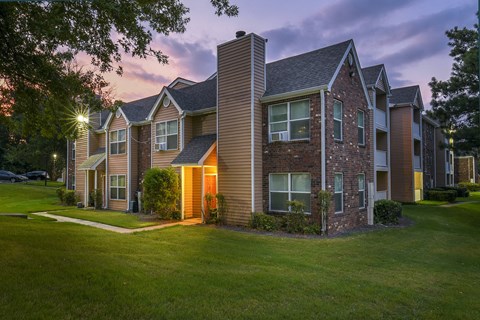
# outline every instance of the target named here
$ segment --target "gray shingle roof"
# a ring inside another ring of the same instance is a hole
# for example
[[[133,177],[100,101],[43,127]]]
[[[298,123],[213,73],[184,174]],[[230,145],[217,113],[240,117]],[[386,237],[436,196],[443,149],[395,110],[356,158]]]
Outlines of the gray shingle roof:
[[[172,161],[172,165],[193,164],[197,164],[205,154],[216,141],[216,134],[212,134],[210,135],[206,135],[194,137],[186,146],[178,156]]]
[[[78,166],[78,170],[92,170],[96,168],[99,164],[105,160],[105,153],[103,152],[104,153],[99,153],[92,155],[88,158],[82,163]]]
[[[168,91],[172,96],[182,110],[189,111],[198,111],[204,109],[215,107],[217,104],[216,98],[217,90],[217,81],[215,76],[213,79],[201,82],[181,89],[177,89],[167,88]]]
[[[319,86],[328,84],[332,78],[346,51],[352,40],[348,40],[337,44],[306,53],[273,62],[266,65],[267,79],[265,97]]]
[[[140,122],[146,120],[146,119],[154,105],[158,97],[158,94],[152,96],[133,101],[124,104],[121,107],[125,115],[130,122]]]
[[[100,128],[103,127],[103,126],[108,118],[108,117],[110,114],[110,110],[109,110],[106,109],[101,111]]]
[[[415,98],[417,95],[417,93],[420,89],[418,85],[414,85],[414,86],[405,87],[393,89],[391,91],[390,103],[393,104],[410,104],[408,103],[414,104],[415,102]]]
[[[372,85],[376,85],[376,82],[384,65],[380,64],[381,65],[369,66],[371,67],[362,68],[362,72],[364,77],[365,83],[367,86]]]

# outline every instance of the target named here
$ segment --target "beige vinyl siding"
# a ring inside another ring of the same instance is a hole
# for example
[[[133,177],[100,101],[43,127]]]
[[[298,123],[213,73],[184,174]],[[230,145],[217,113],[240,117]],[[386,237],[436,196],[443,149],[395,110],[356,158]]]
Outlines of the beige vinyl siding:
[[[189,143],[193,136],[193,126],[192,121],[193,123],[193,117],[191,116],[186,116],[183,121],[184,121],[184,126],[183,130],[184,138],[184,143],[185,143],[183,147],[185,147]]]
[[[98,148],[105,148],[105,133],[99,133],[101,134],[97,134]]]
[[[174,120],[178,120],[178,148],[180,148],[180,141],[181,125],[179,113],[175,107],[172,103],[166,108],[162,105],[158,108],[153,120],[151,127],[151,136],[152,167],[156,167],[163,168],[170,167],[172,161],[176,158],[180,151],[179,149],[175,150],[160,151],[158,152],[154,150],[155,145],[156,127],[156,123],[161,122]]]
[[[195,217],[201,217],[201,213],[202,207],[201,209],[202,195],[202,168],[194,167],[196,168],[192,168],[192,216]]]
[[[89,133],[85,131],[76,141],[76,148],[75,165],[77,169],[87,158],[87,137]],[[86,180],[85,175],[85,171],[75,169],[75,187],[76,193],[80,198],[80,200],[83,204],[85,200],[85,187]]]
[[[404,202],[414,202],[413,160],[412,147],[413,140],[412,133],[412,109],[409,107],[396,107],[390,109],[391,123],[390,131],[394,133],[390,135],[391,145],[391,195],[393,200]]]
[[[207,158],[204,162],[204,165],[207,166],[217,166],[217,148],[215,147],[214,149]]]
[[[190,167],[185,167],[183,173],[184,171],[184,176],[182,180],[183,184],[184,182],[183,189],[183,202],[184,216],[185,218],[189,218],[193,217],[193,183],[192,179],[193,175],[193,169]]]
[[[109,159],[108,162],[108,173],[107,182],[110,188],[110,175],[115,175],[120,174],[126,176],[126,195],[129,191],[128,184],[129,177],[127,176],[128,170],[127,165],[127,153],[123,154],[116,154],[114,155],[108,154]],[[128,209],[127,200],[116,200],[110,199],[110,191],[108,188],[107,192],[109,200],[108,199],[109,209],[123,211]],[[127,125],[125,119],[121,115],[118,119],[115,115],[111,122],[108,133],[116,130],[123,129],[127,129]],[[128,145],[128,132],[126,132],[127,142]],[[128,148],[126,146],[126,152],[128,152]],[[110,145],[108,149],[110,150]]]
[[[252,210],[251,141],[251,134],[252,122],[251,116],[252,82],[251,54],[252,42],[257,40],[251,36],[246,36],[218,47],[218,145],[218,191],[224,194],[229,207],[229,213],[226,221],[231,224],[247,224]],[[261,139],[257,141],[260,146],[254,150],[260,150],[259,156],[261,156]],[[259,163],[261,169],[261,158],[255,160],[255,164]],[[261,116],[257,116],[259,122],[261,130]],[[261,189],[258,190],[257,197],[261,195]],[[264,57],[253,57],[262,60]],[[255,65],[255,70],[261,69]],[[254,92],[255,96],[260,92]],[[261,138],[261,132],[257,135]],[[258,107],[260,113],[262,108]]]
[[[254,118],[255,122],[254,126],[255,156],[254,162],[255,182],[255,204],[254,202],[255,211],[262,211],[263,203],[262,194],[263,196],[262,187],[262,143],[262,106],[259,99],[262,97],[265,91],[265,45],[264,40],[258,37],[254,37],[254,53],[255,57],[254,70]]]
[[[216,129],[216,113],[211,113],[206,115],[196,116],[192,118],[192,124],[193,136],[198,136],[210,134],[215,134],[217,130]]]

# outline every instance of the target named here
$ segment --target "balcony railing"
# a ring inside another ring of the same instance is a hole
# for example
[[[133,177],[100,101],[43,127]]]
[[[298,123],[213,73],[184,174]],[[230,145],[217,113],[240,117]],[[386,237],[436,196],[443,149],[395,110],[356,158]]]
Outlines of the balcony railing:
[[[383,110],[376,108],[375,113],[375,121],[377,125],[378,126],[387,128],[386,114]]]
[[[421,158],[420,156],[416,156],[415,154],[414,159],[414,169],[421,169]]]
[[[376,154],[375,163],[377,166],[387,167],[387,152],[382,150],[376,150]]]
[[[419,123],[413,122],[413,136],[416,138],[421,138],[420,125]]]
[[[383,191],[376,191],[375,196],[375,201],[380,200],[386,200],[387,198],[387,191],[385,190]]]

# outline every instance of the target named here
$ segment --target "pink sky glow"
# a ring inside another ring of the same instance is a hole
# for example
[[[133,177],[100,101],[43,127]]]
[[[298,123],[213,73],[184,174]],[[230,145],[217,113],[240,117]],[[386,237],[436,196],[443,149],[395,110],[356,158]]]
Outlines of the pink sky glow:
[[[145,60],[123,56],[124,75],[120,77],[113,73],[105,75],[112,87],[115,98],[126,102],[159,93],[162,88],[179,76],[195,81],[202,81],[216,71],[216,45],[233,39],[237,30],[256,33],[268,39],[267,48],[267,62],[316,49],[349,39],[354,40],[362,67],[385,63],[392,88],[416,84],[420,85],[425,106],[429,104],[431,97],[428,83],[434,75],[439,79],[447,79],[451,70],[452,59],[448,56],[449,50],[445,31],[456,26],[472,28],[476,20],[476,2],[468,0],[445,1],[419,0],[342,0],[336,1],[314,0],[281,1],[269,0],[231,0],[241,9],[237,18],[215,17],[213,8],[207,0],[184,0],[184,4],[192,10],[188,15],[191,19],[184,34],[173,34],[168,37],[155,34],[152,46],[169,55],[169,65],[161,65],[152,58]],[[88,59],[79,58],[79,63],[86,63]]]

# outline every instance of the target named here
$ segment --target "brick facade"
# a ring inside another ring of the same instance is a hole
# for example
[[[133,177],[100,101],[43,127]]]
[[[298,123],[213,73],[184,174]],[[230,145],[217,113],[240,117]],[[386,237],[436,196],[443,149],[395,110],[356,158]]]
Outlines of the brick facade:
[[[151,124],[147,124],[139,127],[138,130],[138,179],[136,183],[138,190],[142,190],[142,186],[141,182],[143,181],[143,177],[147,169],[151,168],[151,149],[152,151],[151,143],[152,145],[151,138]]]
[[[326,103],[326,187],[333,195],[334,189],[334,176],[336,172],[342,172],[344,176],[343,186],[344,192],[344,212],[336,214],[332,200],[329,215],[329,232],[335,232],[367,224],[367,209],[359,209],[358,182],[358,174],[365,173],[365,190],[369,182],[373,182],[373,147],[371,142],[372,124],[371,113],[356,69],[344,63],[330,93],[326,93],[325,99]],[[263,185],[264,211],[269,213],[269,173],[309,173],[311,177],[311,193],[310,197],[312,217],[318,219],[317,195],[321,188],[321,108],[320,93],[292,99],[277,101],[273,104],[309,99],[310,103],[310,140],[305,141],[274,142],[269,144],[268,105],[263,105]],[[333,133],[333,108],[334,98],[343,102],[343,142],[334,142]],[[358,146],[358,135],[357,118],[358,110],[362,110],[365,115],[365,146]],[[355,75],[349,76],[352,71]]]
[[[423,169],[423,184],[424,190],[428,189],[435,186],[435,182],[431,182],[435,180],[435,147],[436,149],[435,140],[435,127],[430,123],[423,121],[422,128],[422,135]]]
[[[367,209],[359,209],[358,180],[358,174],[365,173],[365,195],[368,200],[368,183],[374,182],[374,167],[372,135],[373,131],[370,119],[374,112],[368,109],[368,103],[355,64],[351,67],[344,63],[332,87],[332,92],[326,96],[326,189],[334,194],[334,176],[336,172],[343,173],[343,180],[344,208],[343,213],[334,213],[335,209],[332,202],[329,214],[329,230],[334,232],[348,229],[367,224]],[[343,141],[335,141],[333,134],[333,110],[334,98],[343,102]],[[358,146],[358,134],[357,119],[358,109],[365,113],[365,146]]]
[[[69,190],[73,190],[74,183],[73,179],[75,179],[75,159],[72,159],[72,153],[74,142],[72,141],[67,141],[67,179],[67,183],[66,188]]]
[[[477,183],[479,182],[478,177],[478,169],[474,167],[478,161],[474,161],[473,155],[468,157],[456,157],[454,161],[455,171],[455,184],[462,182],[469,182],[473,180]]]
[[[294,101],[309,99],[310,103],[310,140],[301,141],[279,142],[269,143],[268,112],[268,105],[263,105],[262,119],[263,169],[263,179],[262,183],[263,189],[263,207],[265,212],[269,212],[269,174],[274,173],[309,173],[311,176],[311,210],[314,216],[318,213],[316,195],[321,189],[321,165],[320,106],[320,93],[316,94],[275,102],[275,104]]]

